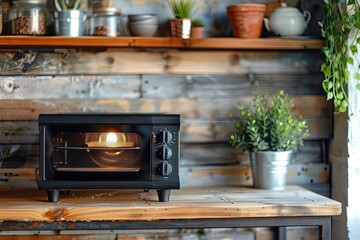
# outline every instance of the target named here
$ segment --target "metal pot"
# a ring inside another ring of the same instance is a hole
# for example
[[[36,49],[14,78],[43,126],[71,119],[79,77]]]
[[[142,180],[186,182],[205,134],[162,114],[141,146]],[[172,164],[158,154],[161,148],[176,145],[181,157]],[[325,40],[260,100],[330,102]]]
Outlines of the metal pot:
[[[288,166],[290,162],[291,158],[292,151],[263,151],[259,152],[250,152],[250,158],[254,183],[254,188],[277,190],[283,190],[286,186],[286,182]]]
[[[84,25],[86,17],[86,14],[81,10],[64,10],[60,12],[55,12],[55,29],[56,35],[65,36],[76,37],[84,35]]]

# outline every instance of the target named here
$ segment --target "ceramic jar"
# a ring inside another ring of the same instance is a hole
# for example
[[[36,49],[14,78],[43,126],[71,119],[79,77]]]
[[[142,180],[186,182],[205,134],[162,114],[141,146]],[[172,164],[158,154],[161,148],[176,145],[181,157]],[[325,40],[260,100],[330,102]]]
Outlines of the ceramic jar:
[[[275,9],[271,14],[270,19],[264,18],[265,25],[266,29],[282,36],[297,36],[303,34],[311,18],[310,12],[305,10],[303,14],[295,7],[287,7],[286,3],[282,3],[280,7]]]

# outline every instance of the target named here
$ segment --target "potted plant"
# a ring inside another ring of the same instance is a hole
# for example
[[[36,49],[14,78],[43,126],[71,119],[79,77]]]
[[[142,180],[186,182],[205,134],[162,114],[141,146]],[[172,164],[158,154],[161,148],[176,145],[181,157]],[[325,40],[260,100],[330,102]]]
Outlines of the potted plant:
[[[197,1],[195,0],[170,0],[169,3],[171,9],[175,17],[175,19],[171,19],[169,22],[170,28],[170,35],[173,37],[181,38],[186,39],[190,38],[191,34],[191,29],[192,21],[191,19],[195,11],[197,5]]]
[[[86,0],[53,0],[54,10],[55,10],[54,14],[55,22],[55,31],[57,35],[75,37],[84,35],[84,25],[86,16],[83,9],[84,9],[86,4]]]
[[[236,131],[230,135],[230,142],[232,146],[249,152],[251,163],[254,182],[254,186],[258,188],[280,190],[286,186],[287,167],[290,161],[292,151],[296,150],[298,146],[303,144],[303,139],[309,135],[307,122],[300,116],[295,116],[291,111],[293,104],[293,99],[282,91],[278,91],[271,98],[266,94],[260,95],[254,92],[252,100],[252,106],[248,107],[239,105],[240,119],[235,122]]]
[[[204,23],[200,20],[202,19],[195,19],[192,21],[191,38],[201,38],[203,37]]]

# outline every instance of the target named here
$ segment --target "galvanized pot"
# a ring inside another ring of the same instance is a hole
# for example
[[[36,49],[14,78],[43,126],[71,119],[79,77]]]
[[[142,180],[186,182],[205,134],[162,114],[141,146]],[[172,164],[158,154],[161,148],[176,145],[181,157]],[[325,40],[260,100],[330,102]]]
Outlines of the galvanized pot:
[[[85,20],[86,16],[82,10],[62,10],[64,11],[54,13],[55,19],[55,29],[56,35],[65,36],[76,37],[84,35],[84,28]]]
[[[250,152],[250,158],[254,183],[254,188],[277,190],[283,190],[286,186],[286,181],[288,166],[290,162],[291,158],[292,151],[278,151],[280,152],[272,151],[264,151],[260,152]]]

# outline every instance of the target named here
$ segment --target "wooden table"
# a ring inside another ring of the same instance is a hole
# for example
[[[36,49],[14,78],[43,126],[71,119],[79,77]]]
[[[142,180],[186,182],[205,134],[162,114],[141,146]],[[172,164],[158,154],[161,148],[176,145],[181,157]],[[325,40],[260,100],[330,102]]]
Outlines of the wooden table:
[[[158,202],[155,191],[145,192],[141,190],[107,190],[91,191],[75,190],[61,197],[60,203],[53,203],[47,202],[46,192],[35,189],[13,190],[0,190],[0,230],[52,230],[89,229],[93,230],[116,229],[152,229],[240,227],[264,227],[273,226],[277,227],[294,226],[320,226],[320,239],[331,239],[331,216],[342,214],[340,203],[297,186],[289,186],[285,191],[277,191],[225,186],[223,187],[212,187],[184,188],[177,191],[173,190],[170,202]]]

